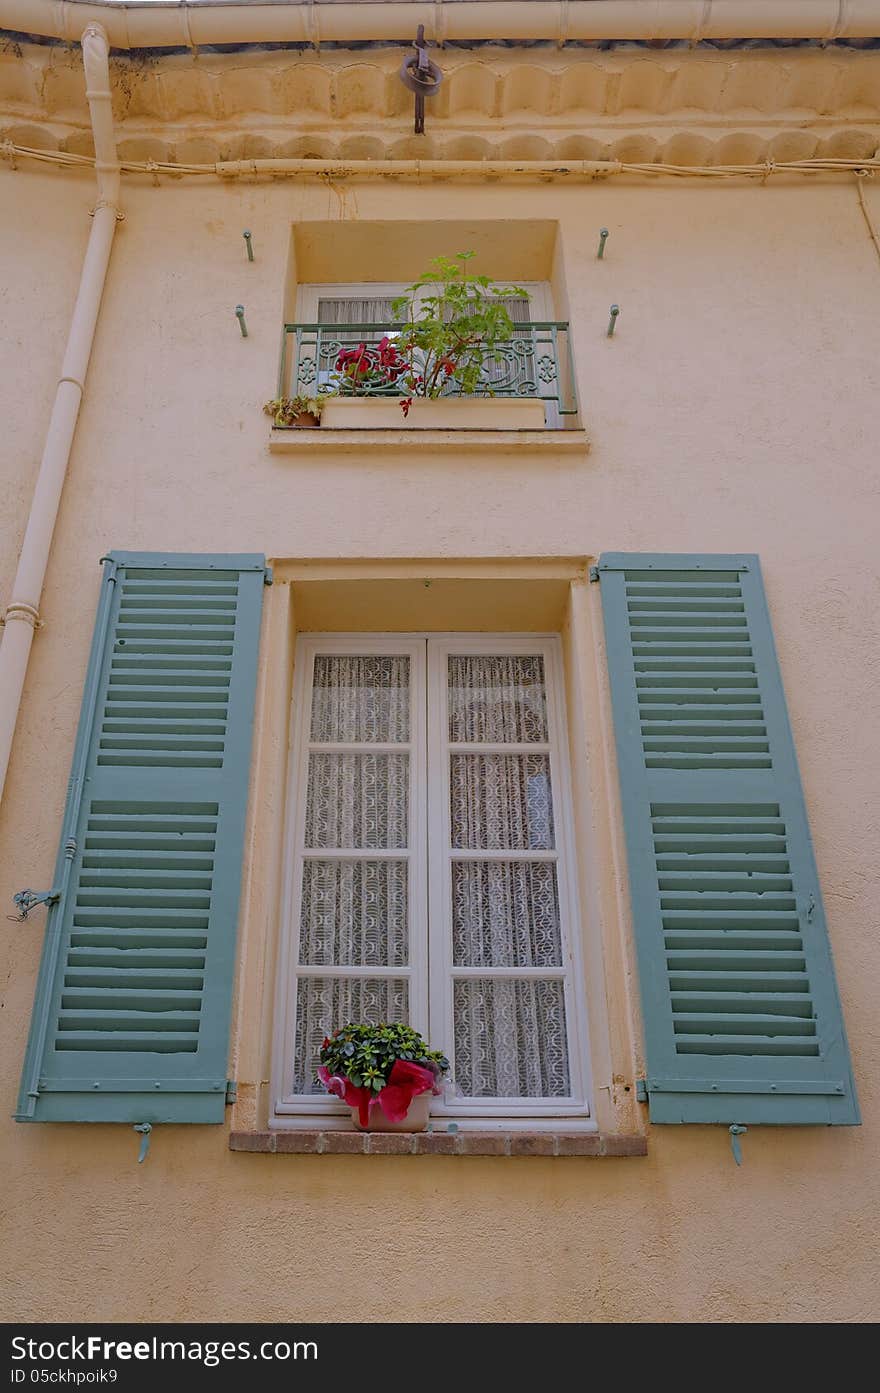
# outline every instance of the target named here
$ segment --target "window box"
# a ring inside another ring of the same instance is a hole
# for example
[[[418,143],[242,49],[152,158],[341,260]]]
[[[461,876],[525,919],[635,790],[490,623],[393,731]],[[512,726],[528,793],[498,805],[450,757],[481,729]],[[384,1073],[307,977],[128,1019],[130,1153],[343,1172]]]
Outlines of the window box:
[[[433,399],[413,399],[408,415],[404,416],[398,397],[362,397],[328,398],[322,414],[322,429],[357,428],[395,430],[542,430],[545,426],[544,404],[540,399],[505,397],[452,397]]]

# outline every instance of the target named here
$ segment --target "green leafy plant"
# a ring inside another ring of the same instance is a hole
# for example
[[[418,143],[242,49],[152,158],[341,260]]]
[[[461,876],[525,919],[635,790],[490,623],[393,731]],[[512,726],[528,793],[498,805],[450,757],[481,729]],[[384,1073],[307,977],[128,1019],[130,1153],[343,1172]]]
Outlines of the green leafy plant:
[[[511,297],[530,298],[522,287],[496,285],[487,276],[471,273],[467,267],[475,252],[459,252],[455,258],[436,257],[427,271],[392,303],[392,314],[406,325],[394,339],[395,348],[408,365],[396,380],[406,393],[401,402],[405,416],[414,397],[437,398],[454,390],[457,394],[472,395],[484,384],[483,376],[487,363],[503,361],[498,347],[512,340],[516,328],[504,301]]]
[[[365,1088],[377,1093],[385,1087],[397,1060],[418,1065],[431,1071],[437,1079],[449,1069],[449,1061],[442,1052],[429,1050],[422,1036],[410,1027],[402,1024],[347,1024],[325,1039],[319,1056],[322,1070],[318,1077],[326,1083],[328,1075],[345,1079],[356,1088]]]
[[[325,397],[309,397],[301,394],[290,397],[280,397],[265,403],[263,409],[266,414],[271,416],[276,427],[289,427],[295,425],[300,417],[312,416],[318,424],[321,418]]]

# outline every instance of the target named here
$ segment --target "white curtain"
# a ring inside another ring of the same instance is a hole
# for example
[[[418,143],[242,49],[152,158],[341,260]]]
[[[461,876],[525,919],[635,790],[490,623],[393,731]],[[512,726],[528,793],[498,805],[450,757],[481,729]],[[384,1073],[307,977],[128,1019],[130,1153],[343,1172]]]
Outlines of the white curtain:
[[[530,860],[516,853],[555,850],[550,762],[548,753],[455,752],[454,743],[450,758],[450,810],[453,849],[510,851],[510,858],[452,860],[453,1026],[456,1082],[464,1097],[562,1098],[570,1093],[564,993],[561,977],[517,977],[514,970],[563,968],[562,943],[555,859]],[[448,661],[448,728],[450,741],[471,744],[540,744],[548,741],[544,663],[539,655],[451,655]],[[487,976],[456,976],[455,968],[484,968]],[[490,969],[508,969],[505,976],[489,976]]]
[[[390,970],[407,965],[409,936],[406,859],[304,857],[298,946],[301,967],[326,967],[327,975],[298,977],[293,1090],[298,1093],[322,1092],[315,1078],[321,1041],[330,1031],[351,1021],[406,1021],[408,1014],[407,983]],[[311,750],[309,757],[306,797],[305,847],[313,852],[331,848],[356,852],[407,848],[409,811],[409,752]],[[315,658],[309,734],[312,744],[403,743],[410,735],[410,658],[396,655],[329,655]],[[375,975],[347,979],[333,974],[336,967],[373,968]]]
[[[315,1077],[323,1038],[333,1029],[349,1022],[365,1023],[406,1022],[408,1015],[408,997],[406,980],[386,977],[368,978],[342,978],[329,976],[323,977],[302,977],[298,982],[296,1028],[294,1048],[294,1092],[298,1094],[323,1094],[325,1090]]]

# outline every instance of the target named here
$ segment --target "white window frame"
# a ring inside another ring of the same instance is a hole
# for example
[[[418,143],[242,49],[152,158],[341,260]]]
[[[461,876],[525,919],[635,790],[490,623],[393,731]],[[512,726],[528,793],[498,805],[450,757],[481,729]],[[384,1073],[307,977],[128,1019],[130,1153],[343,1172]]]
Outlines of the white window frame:
[[[566,1119],[566,1126],[595,1128],[590,1109],[591,1087],[577,884],[574,861],[573,822],[562,650],[557,634],[354,634],[304,634],[297,639],[291,715],[282,923],[277,980],[270,1126],[348,1125],[349,1110],[330,1095],[292,1095],[297,975],[407,977],[410,1021],[435,1048],[444,1048],[454,1065],[452,1014],[451,886],[450,882],[451,842],[449,794],[449,749],[470,748],[482,751],[549,753],[556,848],[538,859],[556,859],[564,966],[559,970],[534,970],[539,978],[559,976],[563,981],[572,1094],[565,1099],[467,1099],[449,1096],[434,1098],[430,1115],[465,1126],[552,1126],[555,1119]],[[384,856],[408,859],[409,962],[406,968],[298,967],[308,760],[312,748],[351,751],[410,751],[409,845],[406,852],[388,851]],[[447,658],[451,653],[494,653],[540,655],[544,658],[549,741],[544,744],[450,747],[447,735]],[[309,740],[314,663],[317,653],[405,655],[410,656],[411,727],[409,744],[313,746]],[[524,976],[520,968],[483,970],[477,975]]]

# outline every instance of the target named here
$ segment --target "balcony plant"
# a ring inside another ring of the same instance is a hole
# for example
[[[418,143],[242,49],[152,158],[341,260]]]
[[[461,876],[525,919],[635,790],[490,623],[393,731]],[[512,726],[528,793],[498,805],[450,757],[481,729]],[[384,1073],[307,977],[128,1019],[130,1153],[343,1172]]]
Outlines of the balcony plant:
[[[529,299],[523,287],[495,285],[488,277],[470,272],[467,266],[474,252],[460,252],[455,259],[440,257],[429,263],[431,268],[392,302],[392,314],[401,327],[374,344],[363,342],[340,350],[335,361],[334,390],[339,397],[396,396],[406,418],[415,398],[436,399],[446,396],[492,396],[490,364],[503,362],[500,349],[514,338],[515,326],[504,300],[513,296]]]
[[[509,297],[530,298],[522,287],[497,285],[484,275],[473,274],[467,267],[475,252],[459,252],[454,259],[443,257],[433,259],[428,270],[392,303],[392,314],[405,325],[395,339],[395,347],[406,365],[397,380],[403,390],[400,405],[406,417],[415,397],[436,398],[449,394],[474,395],[481,389],[491,397],[491,378],[487,384],[486,373],[490,364],[503,362],[499,349],[514,338],[515,326],[505,302]]]
[[[348,1023],[323,1040],[317,1076],[326,1089],[349,1106],[355,1126],[362,1130],[425,1130],[431,1096],[440,1093],[440,1080],[450,1065],[442,1052],[429,1050],[422,1036],[407,1025],[383,1023],[376,1025]]]
[[[301,393],[292,397],[280,397],[265,403],[263,409],[266,414],[272,416],[274,426],[282,428],[316,428],[320,423],[324,402],[324,397],[309,397]]]
[[[409,370],[409,363],[402,355],[397,344],[386,335],[375,345],[360,344],[340,351],[336,359],[336,390],[340,396],[389,394],[394,392],[397,383],[402,374]]]

